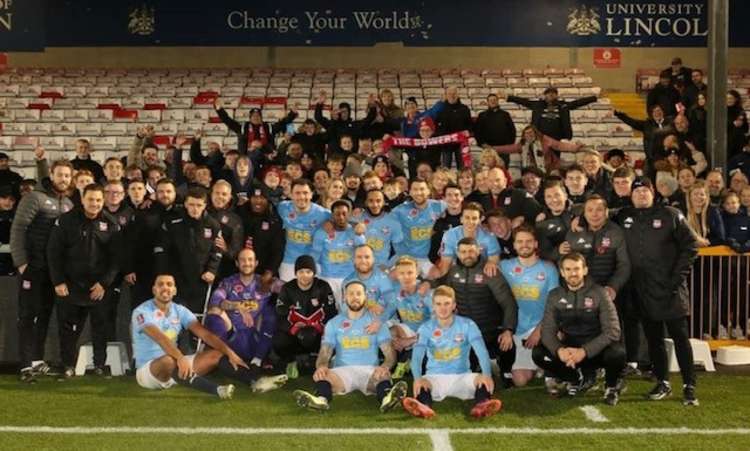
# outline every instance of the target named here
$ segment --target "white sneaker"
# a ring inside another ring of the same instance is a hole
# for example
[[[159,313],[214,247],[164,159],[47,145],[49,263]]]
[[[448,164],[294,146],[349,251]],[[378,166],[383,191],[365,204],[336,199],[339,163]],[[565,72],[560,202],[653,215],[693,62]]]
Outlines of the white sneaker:
[[[223,400],[227,400],[232,399],[235,389],[235,387],[232,383],[227,385],[221,385],[217,387],[217,394],[219,398]]]
[[[272,376],[266,377],[261,377],[252,384],[252,392],[263,393],[276,389],[277,389],[284,385],[288,381],[288,377],[285,373],[281,375]]]
[[[726,327],[722,325],[719,325],[717,337],[718,340],[728,340],[729,338],[729,334]]]

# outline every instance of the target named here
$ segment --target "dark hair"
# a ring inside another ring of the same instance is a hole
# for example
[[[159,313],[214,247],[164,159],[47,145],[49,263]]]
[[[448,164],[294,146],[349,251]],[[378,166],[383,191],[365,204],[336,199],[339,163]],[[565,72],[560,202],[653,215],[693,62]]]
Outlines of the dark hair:
[[[475,211],[479,212],[481,218],[482,217],[484,216],[484,210],[480,203],[474,202],[468,202],[467,204],[463,206],[462,213],[465,211]]]
[[[343,199],[338,199],[331,204],[331,206],[330,210],[332,211],[339,207],[343,206],[347,208],[350,212],[352,209],[351,203],[347,200]]]
[[[93,183],[88,185],[84,188],[82,196],[84,196],[89,192],[95,191],[98,192],[102,193],[103,196],[104,194],[104,189],[102,185],[95,183]]]
[[[293,180],[290,187],[290,190],[293,190],[295,186],[306,186],[311,190],[309,191],[314,191],[314,187],[312,183],[308,179],[304,178],[300,178]]]
[[[456,189],[460,192],[461,190],[457,183],[452,182],[448,182],[445,187],[443,191],[444,192],[445,192],[449,189]]]
[[[115,161],[121,164],[122,166],[122,161],[117,157],[112,156],[110,157],[109,157],[105,160],[104,165],[105,167],[109,162],[114,161]]]
[[[160,185],[164,184],[168,184],[172,185],[176,190],[176,185],[174,181],[172,179],[168,178],[161,178],[157,183],[157,187]]]
[[[608,208],[608,203],[606,199],[606,198],[597,193],[593,193],[595,194],[591,194],[585,201],[584,204],[585,204],[591,201],[601,201],[604,205],[605,209]]]
[[[520,226],[513,230],[512,238],[514,242],[519,233],[528,233],[532,235],[535,240],[538,240],[535,227],[529,224],[524,223],[520,225]]]
[[[201,187],[190,187],[186,195],[186,200],[187,198],[200,199],[207,203],[208,195],[206,189]]]
[[[577,171],[583,173],[585,176],[586,172],[580,164],[574,163],[566,168],[565,171],[565,176],[567,176],[567,173],[573,171]]]
[[[485,215],[485,219],[487,220],[494,217],[501,218],[507,218],[508,216],[505,210],[501,207],[497,207],[488,211]]]
[[[50,168],[50,174],[54,172],[57,167],[66,167],[70,169],[72,171],[75,169],[69,159],[58,159],[53,162]]]
[[[630,167],[626,166],[622,166],[622,167],[617,168],[614,172],[612,176],[613,180],[615,178],[628,178],[633,179],[635,176],[635,172]]]
[[[460,247],[462,245],[479,246],[479,245],[478,241],[474,238],[469,237],[465,237],[461,239],[457,242],[457,247]]]
[[[582,264],[585,268],[587,265],[585,257],[581,254],[577,252],[571,252],[561,257],[558,264],[561,269],[564,262],[569,260],[571,261],[584,263]]]
[[[429,183],[425,179],[418,177],[416,177],[410,181],[409,184],[409,186],[410,190],[414,183],[424,183],[428,185],[429,188]]]

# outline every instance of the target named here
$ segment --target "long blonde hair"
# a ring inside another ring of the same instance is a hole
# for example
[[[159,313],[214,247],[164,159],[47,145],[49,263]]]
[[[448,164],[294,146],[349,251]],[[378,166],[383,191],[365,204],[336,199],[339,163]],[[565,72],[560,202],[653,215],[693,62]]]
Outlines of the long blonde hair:
[[[707,186],[703,180],[697,180],[688,190],[686,194],[686,216],[687,222],[692,231],[698,236],[705,239],[708,235],[709,229],[707,219],[707,212],[710,201],[710,196]],[[693,206],[692,197],[692,192],[698,189],[702,189],[706,194],[706,201],[702,208],[698,210]]]

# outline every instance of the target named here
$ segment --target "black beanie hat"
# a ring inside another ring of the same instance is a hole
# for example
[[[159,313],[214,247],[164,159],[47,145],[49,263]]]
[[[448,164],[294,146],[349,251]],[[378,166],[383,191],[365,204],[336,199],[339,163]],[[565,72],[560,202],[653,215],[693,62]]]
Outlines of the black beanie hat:
[[[316,267],[315,262],[312,256],[306,255],[302,255],[297,258],[295,262],[295,273],[301,269],[308,269],[315,273],[316,271]]]

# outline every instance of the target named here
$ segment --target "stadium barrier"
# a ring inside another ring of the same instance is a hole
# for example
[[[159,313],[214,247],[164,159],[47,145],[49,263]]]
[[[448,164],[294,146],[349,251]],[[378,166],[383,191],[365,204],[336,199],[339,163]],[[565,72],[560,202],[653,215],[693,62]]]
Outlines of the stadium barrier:
[[[726,246],[714,246],[699,249],[699,256],[692,268],[689,282],[691,320],[690,325],[691,337],[710,341],[712,350],[724,345],[729,338],[739,340],[747,337],[750,324],[748,313],[750,305],[750,254],[737,254]],[[735,335],[735,331],[741,332],[740,336]],[[725,331],[730,335],[719,334]]]

